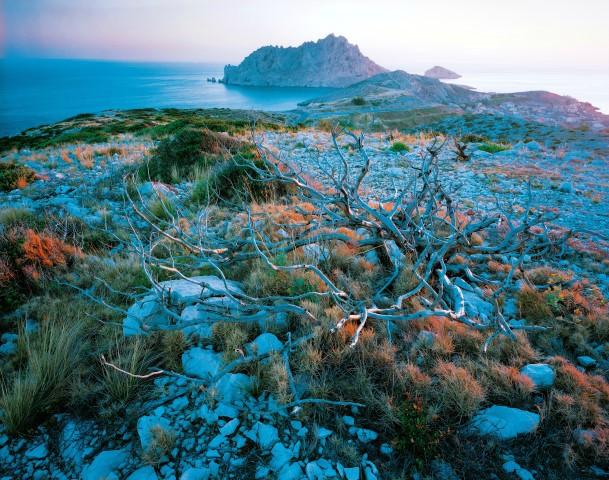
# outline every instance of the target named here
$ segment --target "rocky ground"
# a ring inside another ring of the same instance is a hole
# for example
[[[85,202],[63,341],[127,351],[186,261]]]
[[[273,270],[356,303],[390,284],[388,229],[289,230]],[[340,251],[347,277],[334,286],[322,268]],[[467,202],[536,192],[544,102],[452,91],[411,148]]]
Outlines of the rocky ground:
[[[194,341],[181,357],[183,373],[154,379],[154,395],[128,412],[128,420],[83,420],[67,414],[57,414],[27,437],[11,437],[0,428],[0,479],[56,479],[203,480],[211,478],[347,479],[351,480],[384,478],[384,463],[396,455],[392,446],[379,440],[382,433],[366,428],[358,407],[348,407],[335,425],[319,425],[298,415],[298,407],[287,408],[270,395],[256,391],[254,377],[243,373],[222,373],[223,353],[212,350],[209,332],[198,330]],[[586,150],[566,143],[555,149],[535,140],[516,143],[495,154],[480,150],[484,142],[470,142],[466,150],[471,159],[459,162],[449,141],[441,154],[441,171],[447,187],[464,207],[484,211],[498,207],[508,212],[527,207],[558,212],[557,226],[576,232],[576,248],[606,256],[609,251],[609,157],[607,149]],[[8,152],[1,159],[28,165],[39,178],[27,187],[0,194],[0,207],[63,212],[97,229],[129,230],[129,208],[124,201],[121,175],[147,156],[154,142],[126,135],[115,137],[111,142],[93,145],[78,144]],[[386,132],[368,135],[365,147],[372,160],[372,170],[364,186],[370,198],[379,200],[413,179],[413,168],[432,138],[399,136],[390,138]],[[312,128],[293,132],[264,131],[264,145],[288,154],[294,164],[323,183],[328,169],[341,167],[327,132]],[[540,421],[539,414],[493,404],[477,413],[469,426],[480,434],[491,433],[507,440],[536,429]],[[563,265],[580,278],[587,278],[609,296],[609,277],[606,262]],[[543,474],[519,466],[511,448],[505,447],[503,466],[488,478],[541,479]],[[554,381],[555,371],[543,363],[522,367],[535,384],[548,388]],[[272,333],[265,332],[246,346],[260,353],[281,351],[285,344]],[[597,357],[580,356],[580,370],[609,371],[608,350],[600,343]],[[451,479],[458,478],[448,463],[436,459],[431,466],[432,478]],[[337,441],[345,441],[355,453],[349,464],[334,457]],[[17,332],[4,332],[0,352],[5,357],[14,353]],[[171,290],[183,299],[182,317],[188,314],[190,286],[175,284]],[[179,199],[186,199],[192,184],[184,182],[167,189]],[[164,186],[148,183],[139,188],[143,196],[150,195]],[[590,466],[587,473],[600,478],[609,476],[601,467]],[[346,156],[354,169],[363,162],[353,150]],[[397,140],[405,142],[408,151],[391,150]],[[152,307],[143,303],[133,305],[131,313]],[[129,321],[125,321],[123,333],[130,336]],[[135,228],[148,228],[135,221]]]

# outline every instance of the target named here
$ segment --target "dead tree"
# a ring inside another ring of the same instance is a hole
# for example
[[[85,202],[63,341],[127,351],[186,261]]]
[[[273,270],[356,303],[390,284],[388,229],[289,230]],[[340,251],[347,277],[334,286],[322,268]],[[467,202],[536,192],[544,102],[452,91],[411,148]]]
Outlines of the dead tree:
[[[192,281],[186,271],[210,267],[224,283],[224,289],[201,281],[206,293],[199,306],[205,313],[205,322],[253,322],[277,314],[294,314],[315,322],[316,318],[301,301],[313,297],[325,297],[342,311],[342,318],[331,330],[341,330],[349,321],[358,323],[350,345],[355,346],[368,321],[385,325],[389,334],[395,324],[432,317],[443,317],[489,334],[484,349],[499,335],[515,338],[514,330],[537,330],[543,327],[508,324],[501,312],[500,297],[511,285],[524,260],[564,249],[566,238],[549,234],[548,222],[555,218],[553,214],[535,212],[529,202],[518,217],[506,212],[464,214],[440,177],[438,154],[445,145],[435,141],[428,145],[413,168],[411,178],[389,195],[365,193],[365,184],[371,168],[371,160],[366,151],[364,135],[337,129],[331,135],[336,163],[318,162],[325,181],[323,186],[316,184],[297,165],[266,147],[261,139],[253,135],[259,156],[257,161],[233,158],[234,163],[248,170],[251,182],[278,183],[290,187],[299,201],[311,206],[302,224],[290,225],[294,233],[273,241],[260,225],[270,221],[277,230],[286,227],[263,212],[254,212],[247,204],[242,207],[243,220],[236,234],[228,235],[209,221],[210,205],[202,209],[195,223],[185,226],[173,209],[167,208],[163,220],[151,214],[142,198],[129,196],[129,204],[133,211],[151,227],[152,235],[143,239],[137,228],[133,229],[133,248],[138,252],[145,272],[160,299],[165,292],[153,273],[157,269],[171,272],[174,277]],[[273,259],[279,254],[289,254],[312,245],[322,249],[337,242],[347,243],[361,250],[376,250],[384,275],[370,298],[359,298],[350,291],[340,288],[320,261],[311,261],[279,265]],[[258,259],[271,269],[285,272],[308,271],[318,279],[323,288],[297,295],[255,297],[230,288],[224,273],[228,265]],[[481,298],[495,309],[489,318],[473,318],[467,315],[462,286],[468,282]],[[510,270],[503,281],[492,280],[477,272],[479,266],[500,257],[510,259]],[[408,268],[417,281],[408,291],[395,291],[395,281]],[[301,338],[289,341],[282,353],[289,373],[289,354],[294,348],[318,333],[314,330]],[[171,324],[163,328],[182,328],[180,313],[171,304],[163,304]],[[358,154],[359,161],[354,166],[344,153],[345,139]],[[229,297],[230,306],[208,300],[214,296]],[[163,245],[173,245],[162,255],[156,254]],[[345,229],[357,232],[357,238],[341,233]],[[298,209],[299,202],[291,202],[292,208]],[[239,362],[255,360],[255,355]]]

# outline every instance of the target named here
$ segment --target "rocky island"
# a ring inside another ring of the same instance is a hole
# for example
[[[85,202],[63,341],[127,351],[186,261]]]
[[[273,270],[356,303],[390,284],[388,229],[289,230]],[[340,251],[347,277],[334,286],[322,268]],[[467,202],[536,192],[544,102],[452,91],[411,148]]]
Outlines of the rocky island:
[[[455,72],[440,66],[435,66],[427,70],[424,74],[424,76],[440,80],[445,79],[457,79],[462,77]]]
[[[344,87],[373,76],[386,70],[362,54],[357,46],[349,43],[345,37],[330,35],[315,42],[306,42],[297,47],[287,47],[265,46],[248,55],[238,66],[227,65],[224,69],[223,82],[227,84],[255,86],[302,87]]]

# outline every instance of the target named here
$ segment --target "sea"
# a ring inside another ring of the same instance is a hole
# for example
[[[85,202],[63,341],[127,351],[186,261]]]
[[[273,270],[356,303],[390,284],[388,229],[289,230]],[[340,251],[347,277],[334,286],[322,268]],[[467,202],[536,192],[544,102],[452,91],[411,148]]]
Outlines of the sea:
[[[216,107],[273,111],[283,111],[295,108],[299,102],[328,93],[331,89],[313,88],[241,87],[208,82],[208,78],[222,78],[223,65],[212,63],[157,63],[84,60],[6,58],[0,60],[0,136],[14,135],[28,128],[51,123],[82,113],[97,113],[105,110],[155,107],[196,108]],[[572,96],[580,100],[590,102],[609,115],[609,73],[572,72],[522,73],[473,72],[463,74],[462,78],[451,82],[466,85],[482,91],[507,92],[541,89]]]

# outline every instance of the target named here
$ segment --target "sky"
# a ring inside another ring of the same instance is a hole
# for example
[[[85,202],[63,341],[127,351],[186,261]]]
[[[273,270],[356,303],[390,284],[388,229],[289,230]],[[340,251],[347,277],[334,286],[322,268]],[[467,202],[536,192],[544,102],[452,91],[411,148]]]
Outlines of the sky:
[[[350,42],[358,44],[363,53],[385,67],[420,70],[421,66],[441,65],[457,69],[463,65],[510,69],[592,70],[609,72],[609,0],[429,0],[60,0],[0,0],[0,56],[5,57],[23,56],[59,58],[85,58],[154,61],[195,61],[237,64],[250,52],[263,45],[295,46],[305,41],[321,38],[330,33],[346,36]]]

